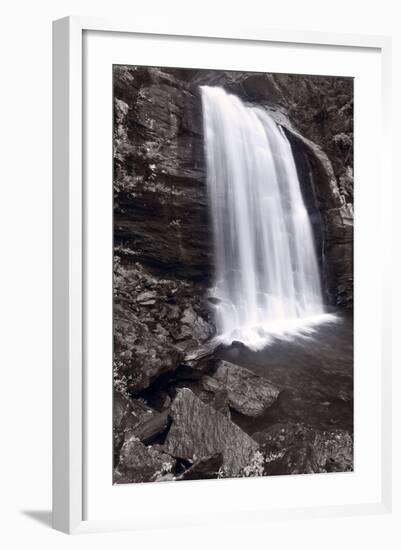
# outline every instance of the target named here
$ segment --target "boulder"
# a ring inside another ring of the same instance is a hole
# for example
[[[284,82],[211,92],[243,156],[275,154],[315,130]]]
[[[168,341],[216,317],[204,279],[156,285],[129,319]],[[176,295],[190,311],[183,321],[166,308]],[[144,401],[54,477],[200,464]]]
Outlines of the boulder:
[[[181,356],[178,350],[170,344],[167,338],[156,338],[152,335],[146,334],[146,338],[135,347],[132,348],[132,357],[128,374],[128,379],[127,388],[130,394],[134,396],[139,394],[162,375],[169,373],[174,372],[180,363]]]
[[[210,340],[201,344],[191,341],[178,342],[177,347],[183,355],[183,358],[179,367],[176,371],[174,376],[178,379],[188,380],[200,380],[204,374],[215,368],[217,361],[216,353],[217,344]]]
[[[266,458],[266,475],[280,475],[353,471],[353,437],[347,430],[317,430],[302,424],[290,423],[280,423],[273,426],[266,431],[254,434],[253,438],[260,443],[260,448]]]
[[[152,443],[156,439],[168,429],[170,423],[169,418],[168,409],[160,413],[155,413],[148,417],[141,420],[132,428],[126,431],[125,439],[135,436],[141,441],[146,444]]]
[[[119,451],[123,443],[127,433],[131,433],[141,424],[146,424],[157,415],[156,411],[145,405],[142,401],[128,397],[115,389],[113,399],[113,428],[114,448],[115,456]]]
[[[181,328],[180,339],[189,338],[201,343],[209,339],[210,335],[210,326],[202,317],[197,314],[190,304],[184,311],[181,320]]]
[[[208,457],[217,453],[223,453],[223,465],[227,475],[236,476],[246,466],[250,458],[258,448],[258,444],[225,416],[210,406],[205,404],[188,388],[178,389],[177,396],[171,405],[170,415],[173,421],[164,445],[166,452],[177,458],[193,461]]]
[[[247,369],[223,360],[219,364],[216,370],[212,376],[204,376],[202,382],[204,389],[213,393],[225,390],[227,393],[227,397],[229,405],[238,412],[247,416],[257,417],[263,414],[276,400],[280,390],[272,383],[268,380],[253,373]]]
[[[172,372],[181,364],[183,354],[172,344],[171,339],[164,335],[152,330],[152,319],[146,319],[132,312],[127,307],[125,311],[121,301],[116,301],[114,308],[114,355],[117,375],[123,382],[126,389],[132,396],[136,396],[149,386],[162,375]]]
[[[347,430],[331,430],[318,433],[313,444],[314,462],[318,472],[342,472],[353,471],[353,437]]]
[[[175,460],[170,456],[159,451],[151,447],[146,447],[137,437],[133,436],[124,443],[121,450],[119,462],[114,474],[114,483],[133,483],[154,481],[162,476],[171,472],[175,465]]]

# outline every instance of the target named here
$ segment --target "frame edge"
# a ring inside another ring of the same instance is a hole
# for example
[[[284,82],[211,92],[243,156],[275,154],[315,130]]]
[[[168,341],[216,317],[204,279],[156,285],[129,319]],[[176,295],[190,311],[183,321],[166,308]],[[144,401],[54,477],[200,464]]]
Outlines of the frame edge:
[[[53,166],[52,170],[53,190],[53,430],[53,528],[69,534],[87,532],[115,530],[107,521],[104,527],[83,517],[83,471],[82,318],[82,105],[82,31],[127,32],[154,34],[174,34],[182,36],[207,37],[196,29],[190,30],[174,29],[170,32],[157,28],[150,30],[148,24],[137,22],[134,29],[130,22],[106,20],[83,16],[71,16],[53,21]],[[383,111],[386,135],[390,125],[391,94],[387,87],[391,81],[391,36],[338,34],[307,31],[285,31],[260,29],[239,29],[208,34],[207,38],[254,40],[333,45],[338,44],[351,47],[379,48],[386,66],[383,72],[383,96],[388,102]],[[382,442],[382,454],[384,465],[382,469],[382,501],[368,506],[360,514],[391,513],[391,435],[388,431]],[[382,388],[389,396],[391,389],[391,354],[386,353],[382,366]],[[383,423],[391,423],[391,401],[383,402]],[[385,303],[391,302],[390,281],[386,281]],[[133,525],[122,525],[115,526],[116,530],[133,529]],[[387,153],[383,164],[389,168],[390,160]],[[344,515],[333,510],[328,515]],[[386,342],[390,343],[390,337],[387,331]],[[353,509],[351,515],[359,515]]]
[[[76,19],[64,18],[53,22],[53,52],[52,67],[53,103],[52,107],[53,121],[53,164],[52,168],[53,190],[53,246],[53,309],[53,350],[52,354],[53,370],[53,428],[53,488],[52,492],[53,508],[53,528],[68,533],[73,532],[82,522],[82,230],[82,167],[81,150],[82,130],[81,71],[82,31]]]

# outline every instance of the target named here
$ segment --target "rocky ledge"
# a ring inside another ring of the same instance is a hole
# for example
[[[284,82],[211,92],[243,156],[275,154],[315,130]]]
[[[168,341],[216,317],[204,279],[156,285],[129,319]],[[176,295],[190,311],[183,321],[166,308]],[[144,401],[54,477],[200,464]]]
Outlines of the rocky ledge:
[[[138,417],[135,411],[142,406],[140,401],[129,399],[130,403],[116,428],[121,434],[116,461],[114,482],[121,483],[238,477],[337,472],[353,471],[353,440],[349,432],[341,429],[316,430],[299,423],[275,424],[265,431],[256,433],[251,437],[219,410],[204,401],[188,388],[178,389],[176,396],[164,414],[148,410]]]
[[[264,476],[286,474],[353,471],[353,439],[349,430],[335,428],[324,429],[294,421],[268,423],[268,427],[249,435],[232,417],[234,413],[250,419],[267,414],[275,407],[281,392],[275,384],[243,367],[215,358],[212,367],[205,371],[193,363],[164,378],[164,383],[150,389],[156,409],[149,406],[149,392],[135,398],[116,391],[114,401],[115,466],[114,481],[118,483],[235,477]]]

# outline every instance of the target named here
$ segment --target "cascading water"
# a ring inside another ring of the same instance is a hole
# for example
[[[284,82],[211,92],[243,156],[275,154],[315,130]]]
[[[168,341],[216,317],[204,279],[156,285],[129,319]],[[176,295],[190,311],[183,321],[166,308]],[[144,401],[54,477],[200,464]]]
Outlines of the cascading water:
[[[238,340],[254,350],[261,349],[275,337],[282,337],[308,330],[315,324],[332,317],[325,314],[318,267],[311,225],[304,203],[290,144],[284,132],[262,108],[247,106],[238,98],[225,92],[222,88],[202,86],[202,94],[208,190],[210,199],[214,232],[216,273],[213,293],[216,312],[217,339],[226,345]]]

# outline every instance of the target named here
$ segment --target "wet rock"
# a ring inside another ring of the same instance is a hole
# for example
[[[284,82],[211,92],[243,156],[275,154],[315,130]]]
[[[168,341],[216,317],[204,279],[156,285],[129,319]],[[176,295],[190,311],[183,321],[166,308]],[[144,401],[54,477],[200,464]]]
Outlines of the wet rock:
[[[228,402],[233,409],[247,416],[257,417],[263,414],[277,399],[279,392],[278,388],[274,384],[244,368],[236,365],[227,361],[221,361],[213,375],[203,377],[202,382],[204,389],[211,392],[226,391]]]
[[[175,465],[175,461],[172,457],[157,450],[151,447],[146,447],[140,440],[133,436],[123,444],[120,454],[119,462],[114,474],[114,483],[133,483],[153,481],[162,476],[171,472]]]
[[[214,369],[218,361],[216,353],[217,349],[217,345],[210,341],[200,344],[192,340],[188,340],[177,344],[178,349],[183,353],[183,358],[181,364],[175,372],[174,377],[178,380],[200,380],[204,374]]]
[[[181,318],[181,330],[180,339],[190,338],[198,342],[204,342],[209,339],[211,333],[209,324],[205,321],[196,313],[191,305],[185,309],[183,314]]]
[[[215,342],[210,341],[200,345],[195,343],[191,345],[179,346],[184,355],[182,362],[182,364],[199,370],[203,370],[203,364],[213,362],[218,346]]]
[[[179,390],[171,408],[170,414],[172,419],[172,424],[165,442],[165,451],[177,458],[195,461],[220,452],[223,456],[223,465],[229,475],[236,476],[248,462],[254,451],[258,449],[258,444],[237,426],[215,409],[203,403],[191,390],[185,388]]]

